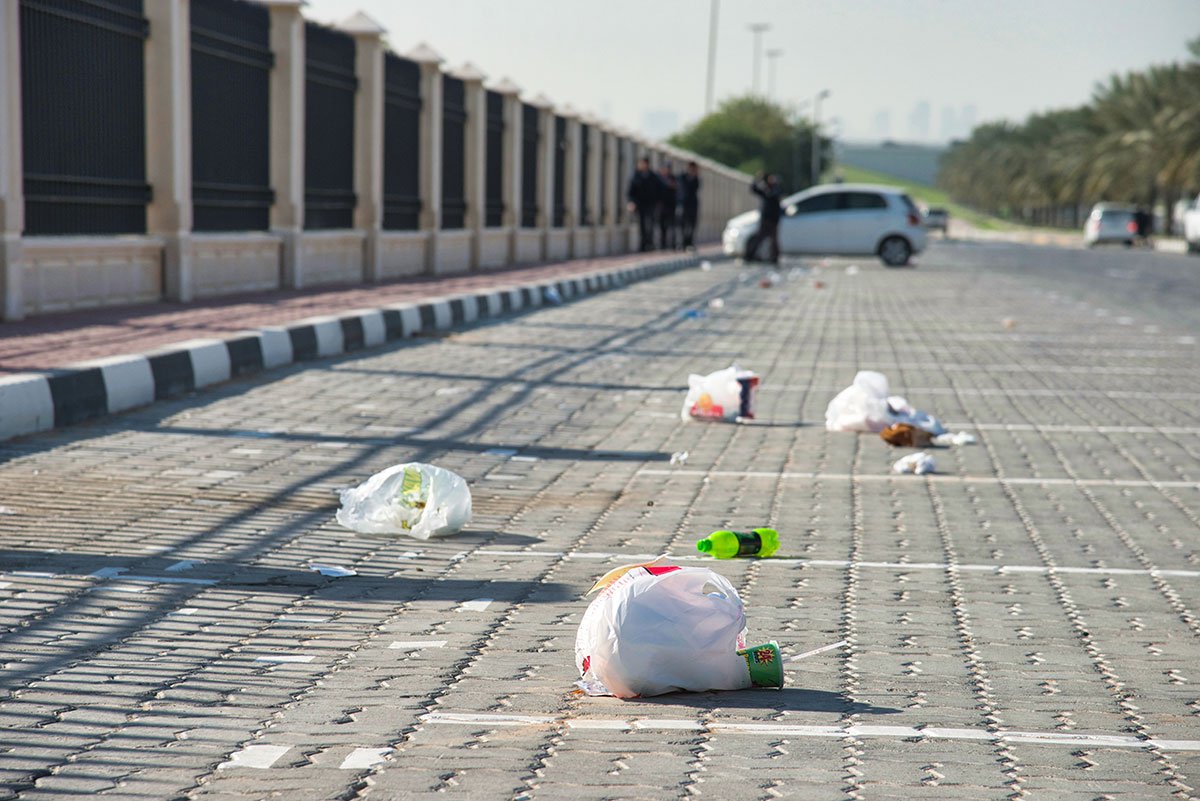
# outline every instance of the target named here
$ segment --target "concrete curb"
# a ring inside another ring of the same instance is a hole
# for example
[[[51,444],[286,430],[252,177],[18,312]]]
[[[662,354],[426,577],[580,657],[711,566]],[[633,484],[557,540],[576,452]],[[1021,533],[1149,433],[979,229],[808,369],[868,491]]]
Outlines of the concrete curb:
[[[547,282],[534,282],[485,291],[347,312],[248,331],[223,339],[190,340],[140,354],[110,357],[47,372],[23,373],[0,377],[0,441],[70,425],[182,395],[204,387],[302,361],[320,359],[379,346],[424,333],[449,329],[483,319],[496,318],[545,305],[554,305],[698,265],[702,257],[691,254]]]

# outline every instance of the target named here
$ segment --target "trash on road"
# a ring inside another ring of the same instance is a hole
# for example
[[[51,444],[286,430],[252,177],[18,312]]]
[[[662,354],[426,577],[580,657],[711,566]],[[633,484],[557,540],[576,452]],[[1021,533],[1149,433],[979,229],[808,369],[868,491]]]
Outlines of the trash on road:
[[[713,266],[710,260],[703,260],[700,264],[700,269],[703,271],[707,271],[711,270]]]
[[[760,288],[768,289],[779,285],[782,279],[781,273],[773,270],[759,280],[758,284]]]
[[[610,695],[620,698],[658,695],[671,692],[744,689],[754,686],[781,687],[783,683],[782,658],[776,643],[747,647],[744,605],[729,580],[709,569],[673,565],[660,561],[625,566],[609,572],[592,589],[602,589],[586,610],[577,633],[575,657],[582,679],[577,683],[588,695]]]
[[[829,431],[879,432],[896,423],[906,423],[935,435],[945,433],[945,429],[937,419],[927,413],[913,408],[904,397],[890,396],[887,377],[880,373],[864,370],[857,373],[851,386],[840,392],[829,404],[826,411],[826,426]]]
[[[844,271],[846,275],[856,275],[860,272],[860,268],[855,264],[851,264],[846,267]]]
[[[824,282],[820,280],[814,280],[813,285],[814,289],[818,290],[822,289],[826,286]]]
[[[423,463],[406,463],[391,467],[374,475],[358,486],[341,492],[341,507],[337,513],[337,522],[346,527],[363,534],[402,534],[422,539],[456,534],[470,521],[472,510],[471,494],[465,480],[451,471]]]
[[[747,532],[740,532],[729,530],[720,530],[712,532],[709,536],[698,541],[696,545],[698,551],[710,554],[719,559],[727,559],[746,556],[753,557],[769,557],[779,550],[779,538],[776,530],[769,528],[757,528]]]
[[[698,319],[706,316],[705,311],[698,309],[691,308],[682,310],[679,314],[680,319]]]
[[[1016,325],[1016,320],[1010,317],[1006,317],[1001,320],[1002,327],[1007,330],[1011,330],[1015,329]]]
[[[564,301],[559,291],[555,286],[543,287],[543,298],[545,302],[551,305],[562,305]]]
[[[687,450],[675,452],[670,456],[670,465],[674,466],[677,465],[685,465],[689,457],[689,453]]]
[[[756,373],[733,366],[704,376],[693,374],[688,377],[689,388],[681,412],[681,417],[685,422],[690,418],[734,420],[754,418],[756,393],[760,380]]]
[[[709,309],[718,310],[723,309],[725,305],[723,298],[717,297],[709,300],[708,305]]]
[[[358,575],[355,570],[334,565],[314,563],[309,565],[311,570],[325,576],[336,577],[345,577]]]
[[[921,475],[934,472],[937,467],[932,456],[926,452],[922,451],[903,457],[892,466],[892,472],[899,474],[910,474]]]
[[[976,443],[976,437],[968,432],[961,432],[953,433],[948,432],[934,436],[932,439],[932,444],[939,447],[960,446]]]
[[[922,448],[927,447],[933,443],[934,437],[929,432],[906,423],[895,423],[880,431],[881,438],[889,444],[898,447],[913,447]]]

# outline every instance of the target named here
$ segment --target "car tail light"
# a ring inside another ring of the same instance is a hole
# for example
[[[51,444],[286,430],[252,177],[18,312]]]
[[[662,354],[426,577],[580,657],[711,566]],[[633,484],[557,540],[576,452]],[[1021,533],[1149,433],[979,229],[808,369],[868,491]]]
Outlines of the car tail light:
[[[920,225],[920,218],[916,213],[909,211],[907,215],[907,221],[910,226],[916,226]]]
[[[1137,225],[1135,221],[1131,221],[1127,223],[1126,228],[1129,233],[1136,234],[1137,232]]]

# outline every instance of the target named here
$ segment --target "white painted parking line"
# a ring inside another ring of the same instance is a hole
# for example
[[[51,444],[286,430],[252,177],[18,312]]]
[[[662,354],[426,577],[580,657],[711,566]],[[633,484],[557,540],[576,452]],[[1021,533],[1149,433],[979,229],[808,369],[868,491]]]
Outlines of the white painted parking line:
[[[498,714],[433,712],[420,718],[429,724],[468,725],[495,727],[544,726],[565,724],[574,729],[602,729],[663,731],[682,730],[839,739],[850,737],[863,738],[928,739],[991,741],[1034,744],[1122,748],[1156,748],[1175,751],[1200,751],[1200,740],[1143,739],[1127,735],[997,730],[986,730],[974,728],[889,726],[864,724],[846,726],[830,725],[792,725],[769,723],[722,721],[707,722],[693,719],[654,719],[570,718]]]
[[[905,387],[902,394],[911,400],[918,400],[925,395],[1001,397],[1037,397],[1060,398],[1068,394],[1072,398],[1096,398],[1152,400],[1200,400],[1200,392],[1160,392],[1141,390],[1099,390],[1077,389],[972,387],[957,388],[949,387]],[[794,385],[782,384],[774,385],[765,382],[758,391],[781,392],[807,392],[832,397],[846,387]]]
[[[218,765],[218,770],[238,768],[267,769],[271,767],[275,762],[290,750],[291,746],[249,745],[230,755],[230,760]]]
[[[420,650],[428,648],[443,648],[447,642],[446,640],[410,640],[406,641],[394,641],[389,645],[389,649],[406,650]]]
[[[200,610],[196,607],[184,607],[168,613],[172,615],[188,616],[196,614]]]
[[[992,423],[952,422],[945,425],[951,429],[972,429],[984,431],[1033,432],[1052,433],[1138,434],[1200,435],[1200,427],[1178,426],[1102,426],[1071,424],[1038,424],[1034,423],[1016,424]]]
[[[1063,566],[967,564],[951,565],[947,563],[830,560],[783,557],[773,557],[755,560],[756,565],[797,566],[847,568],[873,568],[900,571],[942,571],[975,572],[1002,576],[1011,573],[1104,575],[1150,576],[1189,578],[1200,578],[1200,570],[1175,569]],[[627,563],[650,561],[661,556],[674,561],[712,562],[712,557],[698,554],[649,554],[606,552],[585,552],[489,550],[481,550],[472,554],[478,556],[512,558],[527,558],[531,557],[597,561],[618,560]]]
[[[493,603],[493,599],[489,598],[479,598],[468,601],[461,604],[460,608],[465,611],[484,611]]]
[[[369,748],[361,747],[353,750],[339,765],[339,769],[346,770],[359,770],[368,769],[379,763],[384,761],[393,750],[392,748]]]
[[[1084,486],[1107,487],[1200,489],[1200,482],[1169,480],[1102,479],[1076,479],[1061,477],[1052,478],[980,476],[963,476],[933,473],[924,475],[916,479],[910,476],[890,474],[864,474],[797,472],[702,470],[677,469],[669,470],[647,468],[638,471],[637,476],[693,476],[709,478],[751,478],[826,481],[902,481],[911,482],[925,480],[941,482],[1043,486]]]
[[[300,655],[280,654],[278,655],[265,655],[257,657],[254,661],[260,663],[309,663],[316,657],[313,655]]]

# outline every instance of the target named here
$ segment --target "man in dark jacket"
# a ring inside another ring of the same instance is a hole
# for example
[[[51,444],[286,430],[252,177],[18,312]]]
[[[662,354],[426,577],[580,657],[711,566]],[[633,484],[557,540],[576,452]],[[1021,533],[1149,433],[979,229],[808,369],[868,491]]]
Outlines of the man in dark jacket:
[[[628,185],[627,196],[629,210],[637,215],[640,239],[639,250],[644,252],[653,250],[654,225],[656,209],[661,196],[661,181],[651,170],[648,158],[640,158],[637,163],[637,168]]]
[[[677,188],[676,179],[668,165],[663,165],[660,169],[659,179],[661,184],[661,191],[658,207],[658,221],[660,232],[660,248],[666,250],[674,250],[676,246],[676,234]]]
[[[782,192],[775,175],[759,173],[750,190],[761,198],[759,228],[747,243],[745,257],[747,261],[757,260],[757,252],[763,241],[770,241],[770,263],[778,264],[779,258],[778,226],[781,215],[780,199]]]
[[[694,238],[698,215],[698,198],[700,183],[698,166],[695,161],[690,161],[687,166],[686,171],[678,177],[678,189],[682,214],[680,219],[682,242],[683,249],[694,248]]]

